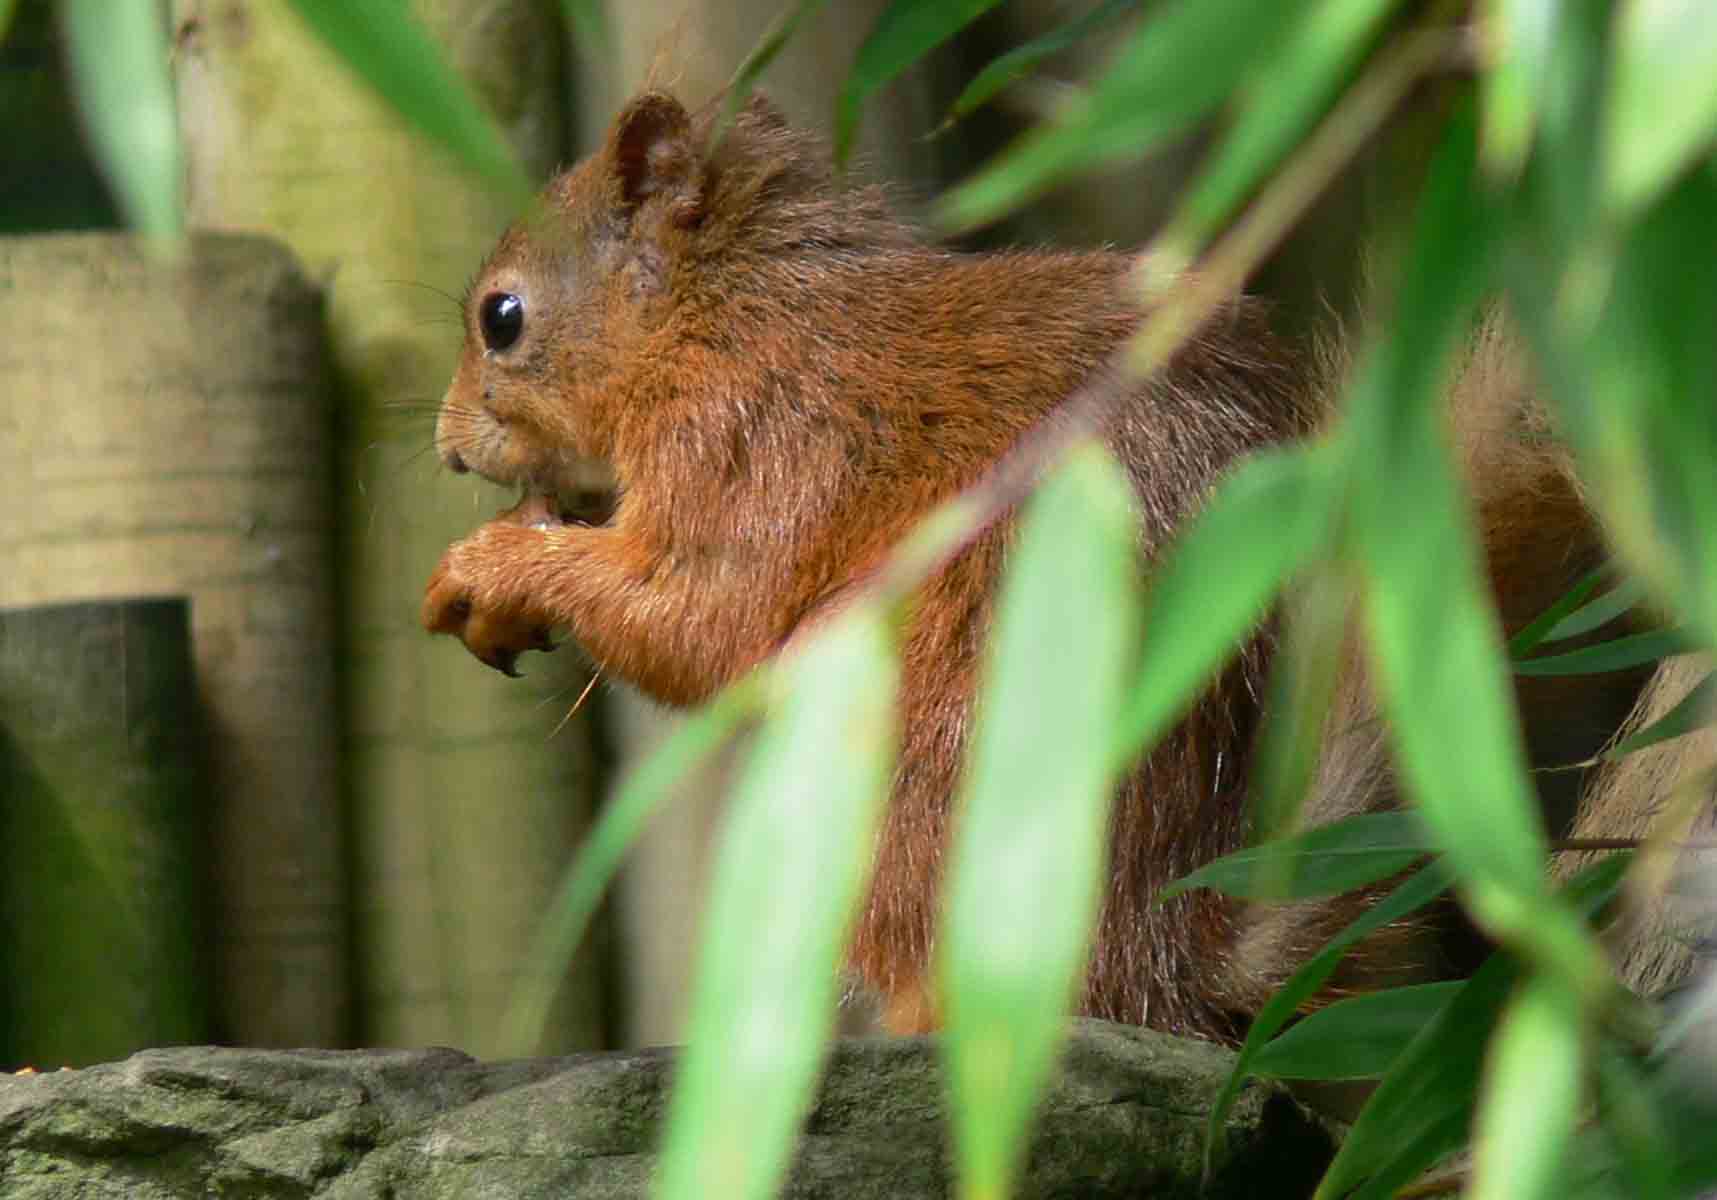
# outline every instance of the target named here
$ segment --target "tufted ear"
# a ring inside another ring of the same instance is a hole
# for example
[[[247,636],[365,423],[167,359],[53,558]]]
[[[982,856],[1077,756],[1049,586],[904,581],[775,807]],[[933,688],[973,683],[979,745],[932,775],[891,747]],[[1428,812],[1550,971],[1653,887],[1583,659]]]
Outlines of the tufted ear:
[[[694,221],[699,214],[702,168],[693,135],[690,118],[682,104],[666,92],[648,91],[631,100],[614,121],[608,137],[608,154],[626,206],[635,207],[655,195],[679,196],[685,204],[684,222]]]

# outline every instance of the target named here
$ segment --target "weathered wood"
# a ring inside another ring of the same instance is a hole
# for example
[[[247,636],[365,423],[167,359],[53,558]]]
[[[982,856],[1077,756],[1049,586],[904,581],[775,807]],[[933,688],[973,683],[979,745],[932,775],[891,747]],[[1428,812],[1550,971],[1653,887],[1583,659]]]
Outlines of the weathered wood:
[[[483,1064],[451,1051],[318,1053],[184,1049],[150,1052],[89,1071],[0,1081],[0,1191],[11,1197],[139,1200],[220,1193],[254,1198],[507,1197],[511,1200],[643,1200],[650,1182],[672,1058],[662,1051]],[[1020,1198],[1266,1197],[1281,1200],[1307,1195],[1331,1151],[1331,1133],[1280,1090],[1253,1084],[1235,1107],[1208,1192],[1199,1188],[1205,1116],[1233,1058],[1215,1047],[1122,1027],[1082,1021],[1065,1049],[1061,1077],[1046,1099]],[[838,1043],[784,1196],[797,1200],[927,1200],[951,1195],[941,1082],[932,1039],[854,1039]]]
[[[416,622],[422,587],[444,548],[510,500],[497,488],[446,474],[431,451],[433,414],[460,342],[458,295],[510,213],[483,185],[408,126],[313,37],[291,6],[274,0],[176,0],[178,96],[187,141],[189,218],[195,227],[264,229],[288,242],[326,288],[330,348],[340,383],[338,490],[342,663],[345,678],[358,1035],[365,1042],[393,1045],[453,1044],[477,1053],[495,1053],[500,1020],[536,928],[587,816],[594,765],[588,728],[579,720],[554,733],[584,685],[571,652],[527,663],[528,681],[504,680],[445,639],[430,640]],[[562,43],[554,0],[413,0],[411,7],[496,114],[531,171],[543,176],[566,155],[561,96]],[[548,1051],[602,1045],[605,984],[587,954],[544,1042]]]
[[[346,928],[336,753],[328,408],[318,295],[282,245],[252,236],[195,237],[176,264],[153,263],[126,236],[87,234],[0,239],[0,463],[0,604],[17,605],[127,595],[188,594],[211,783],[219,1037],[259,1044],[340,1044],[345,1024]]]
[[[207,798],[197,768],[195,693],[187,605],[183,598],[156,598],[0,609],[0,1014],[0,1067],[98,1063],[152,1045],[208,1038],[199,867]]]

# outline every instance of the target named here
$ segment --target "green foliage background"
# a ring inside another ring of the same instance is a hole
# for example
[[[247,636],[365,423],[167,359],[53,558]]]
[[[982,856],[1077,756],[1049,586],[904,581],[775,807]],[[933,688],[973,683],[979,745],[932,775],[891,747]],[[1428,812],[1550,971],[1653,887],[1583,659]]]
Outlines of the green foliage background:
[[[1332,1166],[1323,1194],[1384,1195],[1472,1136],[1474,1195],[1684,1195],[1717,1179],[1717,1143],[1675,1065],[1681,1031],[1619,990],[1586,921],[1619,867],[1555,892],[1509,691],[1510,657],[1482,583],[1477,536],[1438,424],[1447,363],[1485,304],[1507,299],[1626,568],[1681,632],[1652,654],[1717,645],[1717,275],[1706,264],[1717,213],[1717,8],[1688,0],[1483,0],[1470,6],[1373,0],[1169,0],[1153,5],[1105,4],[1050,36],[1061,43],[1109,29],[1116,50],[1066,106],[938,203],[950,229],[992,221],[1060,179],[1138,156],[1213,120],[1218,135],[1165,233],[1142,257],[1161,300],[1134,347],[1139,371],[1158,365],[1219,298],[1237,288],[1408,91],[1434,78],[1452,95],[1383,323],[1360,355],[1341,424],[1320,441],[1242,464],[1141,591],[1131,574],[1125,484],[1093,440],[1068,439],[1024,514],[1017,559],[1005,587],[961,809],[939,952],[962,1195],[1009,1195],[1035,1098],[1053,1060],[1095,910],[1106,807],[1116,774],[1159,736],[1289,583],[1319,578],[1356,597],[1415,814],[1320,834],[1250,858],[1306,895],[1388,877],[1426,853],[1438,856],[1366,920],[1413,909],[1449,886],[1506,951],[1467,983],[1383,994],[1339,1005],[1267,1042],[1357,931],[1337,939],[1258,1020],[1238,1070],[1341,1077],[1357,1040],[1382,1081]],[[769,668],[693,718],[605,818],[567,882],[568,903],[545,931],[545,951],[572,943],[626,843],[670,778],[748,718],[762,720],[719,851],[690,1046],[670,1118],[663,1195],[761,1197],[778,1187],[830,1033],[831,989],[891,766],[892,629],[898,607],[938,557],[999,508],[995,496],[968,498],[932,518],[882,585],[799,659]],[[150,0],[63,0],[91,135],[132,223],[166,246],[177,233],[177,163],[164,46]],[[292,0],[313,27],[411,120],[519,197],[522,175],[433,47],[392,4]],[[868,94],[992,6],[995,0],[898,0],[860,52],[835,115],[836,145],[848,147]],[[1056,45],[1021,46],[970,85],[951,116],[976,108]],[[736,101],[784,38],[822,6],[809,0],[790,7],[736,80]],[[596,6],[566,0],[579,29],[601,38]],[[543,1004],[542,986],[521,1001],[520,1029]],[[1244,890],[1244,866],[1207,882]]]

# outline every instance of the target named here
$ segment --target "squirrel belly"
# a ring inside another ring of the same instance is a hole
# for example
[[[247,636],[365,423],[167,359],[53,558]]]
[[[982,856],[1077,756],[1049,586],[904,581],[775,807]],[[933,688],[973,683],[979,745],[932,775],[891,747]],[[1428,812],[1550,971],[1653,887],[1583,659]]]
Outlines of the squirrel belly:
[[[649,91],[626,106],[597,153],[552,182],[537,210],[504,235],[467,298],[465,347],[437,423],[436,444],[446,464],[524,489],[522,503],[449,549],[429,582],[422,619],[501,670],[564,627],[603,671],[671,704],[697,703],[777,651],[803,623],[862,581],[926,512],[972,483],[1077,391],[1112,391],[1102,432],[1136,491],[1141,564],[1150,561],[1241,456],[1316,431],[1329,382],[1272,337],[1250,302],[1234,302],[1150,381],[1122,381],[1111,362],[1140,319],[1126,254],[1031,252],[962,255],[923,245],[874,189],[839,188],[821,146],[754,99],[710,152],[710,113],[691,115],[671,96]],[[1178,728],[1121,783],[1112,820],[1110,878],[1081,1008],[1088,1013],[1206,1037],[1231,1038],[1291,966],[1367,901],[1361,897],[1260,919],[1204,890],[1156,905],[1161,886],[1246,841],[1245,785],[1272,646],[1269,627],[1259,631]],[[1004,521],[929,580],[902,634],[901,753],[870,895],[857,927],[850,960],[900,1030],[934,1023],[928,979],[941,854],[993,595],[1010,534]],[[1502,348],[1480,346],[1451,403],[1505,620],[1526,620],[1602,553],[1562,456],[1518,435],[1534,411]],[[1395,802],[1380,737],[1331,740],[1310,812],[1322,821]],[[1441,970],[1421,929],[1380,936],[1345,986]],[[1626,714],[1640,679],[1549,697],[1543,725],[1558,727],[1570,704],[1593,713],[1593,749]],[[1374,728],[1358,660],[1343,682],[1338,716]],[[593,462],[612,478],[611,502],[583,504]]]

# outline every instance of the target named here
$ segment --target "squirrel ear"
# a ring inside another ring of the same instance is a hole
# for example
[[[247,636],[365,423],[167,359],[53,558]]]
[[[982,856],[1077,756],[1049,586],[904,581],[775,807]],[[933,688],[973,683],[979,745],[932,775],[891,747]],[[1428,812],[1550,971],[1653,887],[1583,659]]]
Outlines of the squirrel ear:
[[[698,165],[689,116],[680,101],[664,92],[647,92],[633,99],[615,120],[609,136],[609,154],[627,207],[635,206],[651,196],[674,190],[688,190],[694,183]]]

